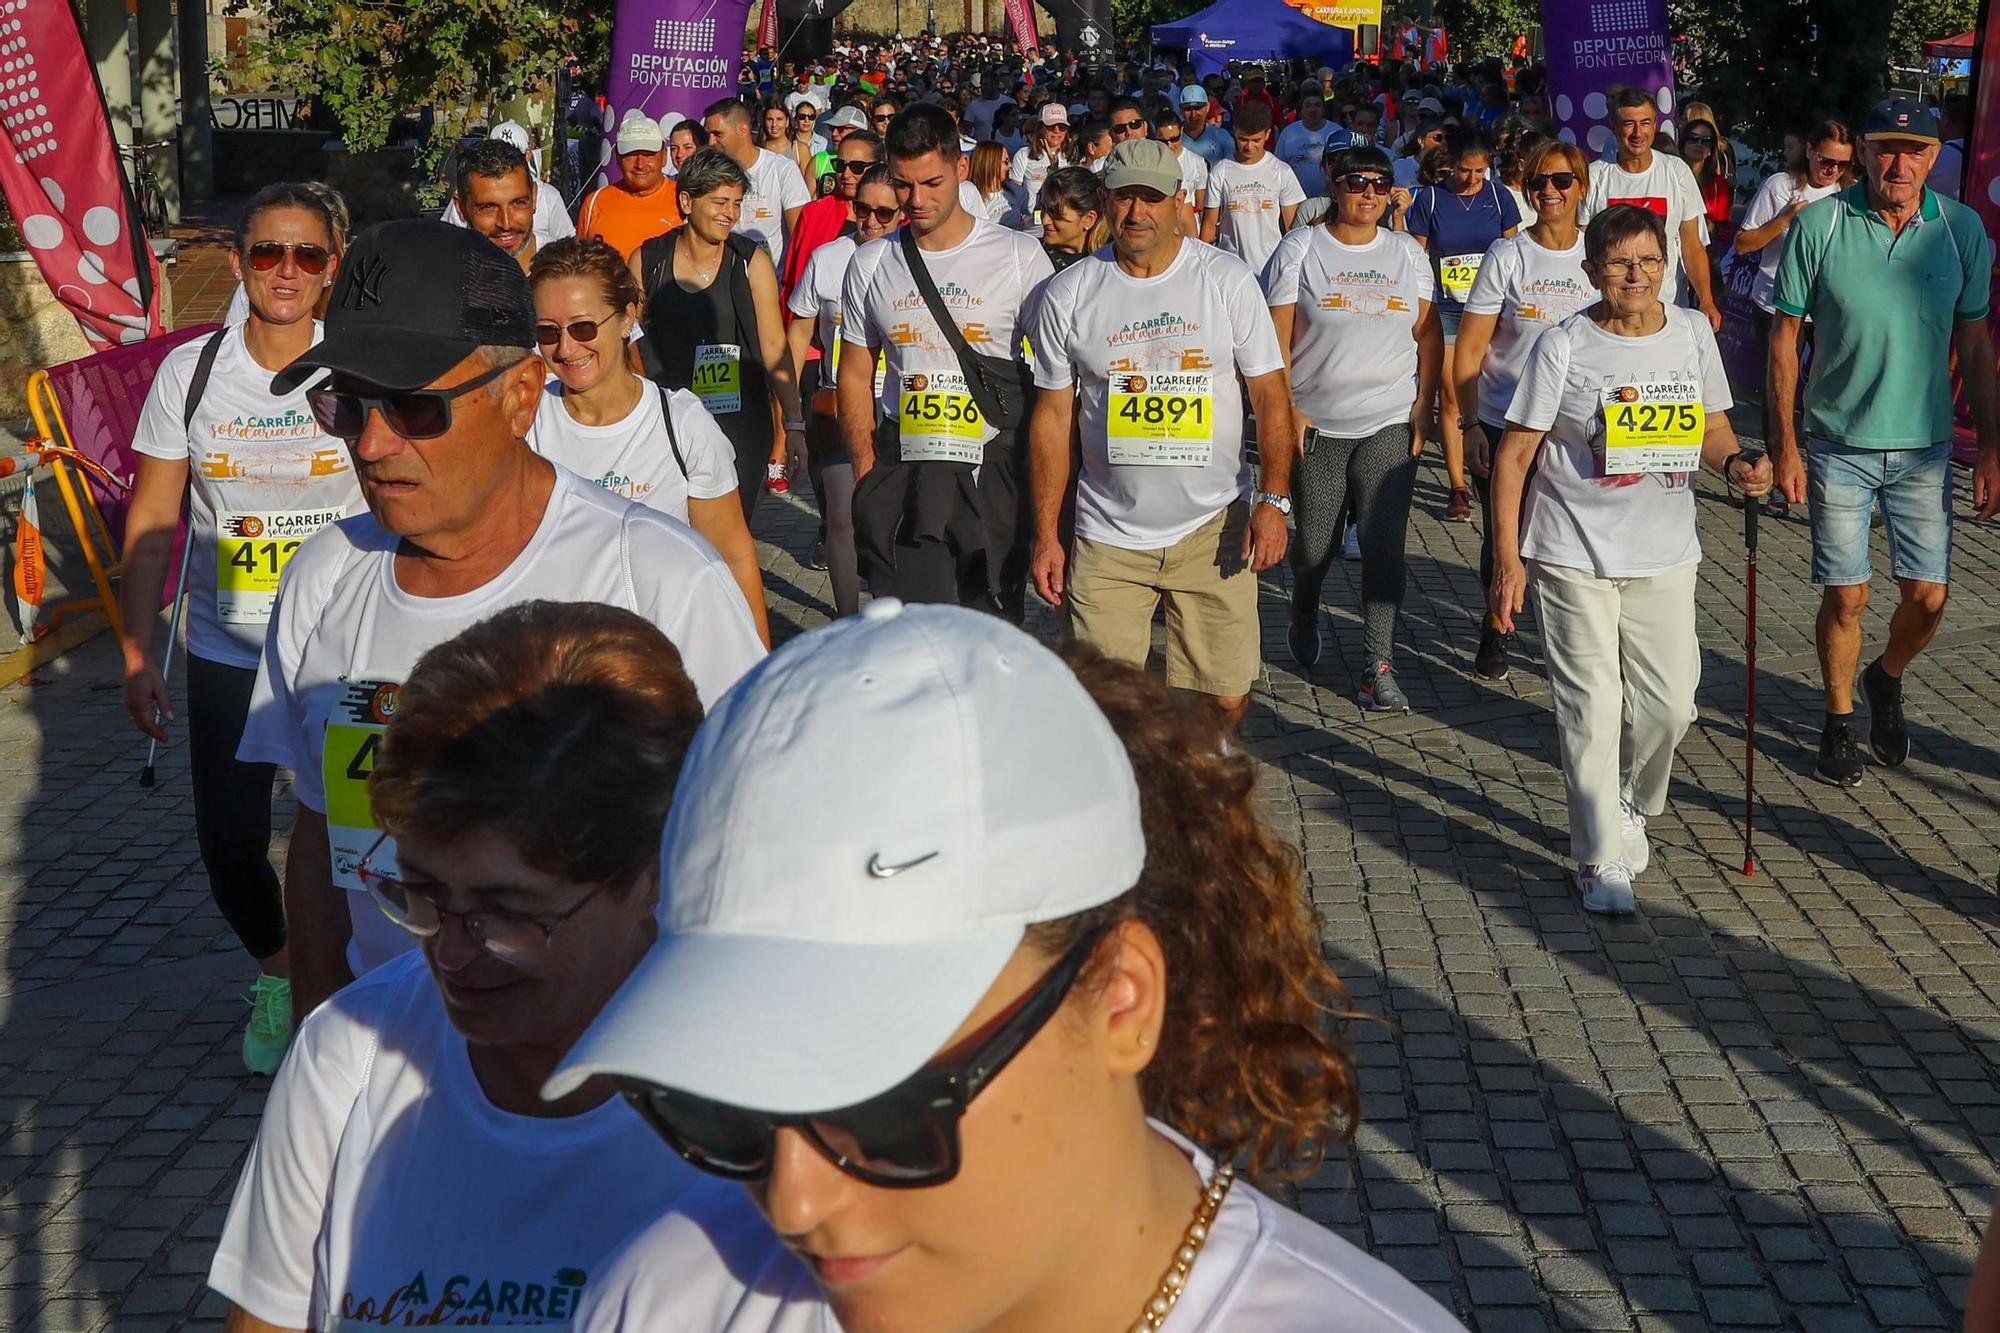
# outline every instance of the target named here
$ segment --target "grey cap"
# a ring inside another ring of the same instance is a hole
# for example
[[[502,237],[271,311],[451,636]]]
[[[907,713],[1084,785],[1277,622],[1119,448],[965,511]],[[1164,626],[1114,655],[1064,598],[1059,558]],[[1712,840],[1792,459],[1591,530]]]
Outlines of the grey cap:
[[[1153,139],[1134,139],[1117,144],[1109,155],[1104,174],[1105,189],[1115,191],[1130,186],[1144,186],[1170,197],[1181,190],[1182,177],[1177,158],[1165,144]]]

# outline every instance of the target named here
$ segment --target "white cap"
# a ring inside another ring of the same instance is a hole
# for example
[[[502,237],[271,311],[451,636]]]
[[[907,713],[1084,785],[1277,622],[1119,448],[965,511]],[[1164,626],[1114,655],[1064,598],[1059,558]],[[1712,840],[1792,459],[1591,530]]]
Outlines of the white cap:
[[[489,134],[490,138],[508,143],[526,155],[532,153],[532,141],[527,129],[517,122],[508,119],[493,127]]]
[[[664,146],[664,136],[660,124],[638,109],[633,107],[625,112],[619,126],[615,141],[615,150],[619,154],[637,151],[660,151]]]
[[[851,105],[845,105],[830,114],[822,123],[822,128],[829,129],[843,128],[850,129],[866,129],[869,124],[868,118],[857,108]]]
[[[661,936],[543,1089],[557,1099],[599,1073],[633,1077],[740,1106],[793,1114],[847,1106],[892,1088],[930,1060],[978,1004],[1032,924],[1067,917],[1115,899],[1138,882],[1145,854],[1137,784],[1124,746],[1074,674],[1047,648],[1003,620],[967,609],[877,599],[856,616],[799,637],[762,661],[713,707],[685,761],[661,847]]]

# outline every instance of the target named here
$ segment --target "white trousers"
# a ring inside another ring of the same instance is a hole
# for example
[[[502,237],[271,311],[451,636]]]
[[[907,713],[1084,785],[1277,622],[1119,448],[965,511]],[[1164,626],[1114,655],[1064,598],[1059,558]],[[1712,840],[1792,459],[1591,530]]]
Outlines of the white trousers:
[[[1584,866],[1622,858],[1619,802],[1622,797],[1645,816],[1664,810],[1675,750],[1695,717],[1694,698],[1701,671],[1695,624],[1696,565],[1644,578],[1608,579],[1578,568],[1530,562],[1528,571],[1536,596],[1568,795],[1572,856]]]

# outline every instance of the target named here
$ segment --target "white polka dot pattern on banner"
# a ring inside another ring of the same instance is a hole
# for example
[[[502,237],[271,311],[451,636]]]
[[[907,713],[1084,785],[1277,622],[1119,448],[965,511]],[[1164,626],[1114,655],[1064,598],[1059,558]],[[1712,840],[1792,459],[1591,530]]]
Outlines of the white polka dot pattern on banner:
[[[1989,184],[1988,191],[1989,201],[2000,207],[2000,175],[1996,175]]]
[[[1604,0],[1588,5],[1590,28],[1597,34],[1608,34],[1622,31],[1643,30],[1648,23],[1647,6],[1642,0]]]
[[[18,227],[26,243],[32,249],[48,249],[60,244],[63,234],[62,224],[58,218],[45,214],[35,214],[22,219]]]
[[[1595,125],[1589,129],[1587,139],[1589,147],[1592,152],[1601,154],[1607,151],[1612,141],[1611,131],[1604,125]]]
[[[99,246],[107,246],[117,241],[121,231],[120,216],[112,209],[101,205],[88,209],[83,216],[81,225],[85,236],[92,243]]]
[[[27,49],[21,18],[13,16],[25,10],[27,0],[0,0],[0,123],[14,147],[17,160],[23,164],[55,152],[59,144],[38,84],[34,53]]]
[[[60,184],[52,179],[45,177],[39,179],[39,183],[53,205],[60,211],[65,207],[65,196]]]
[[[1584,104],[1584,110],[1587,117],[1593,120],[1601,120],[1608,114],[1608,104],[1605,95],[1601,92],[1593,91],[1586,96]]]
[[[1566,122],[1571,118],[1573,111],[1573,101],[1567,94],[1561,94],[1557,97],[1555,106],[1558,120]]]
[[[1662,86],[1657,92],[1655,100],[1663,116],[1671,113],[1675,105],[1673,92],[1671,86]]]

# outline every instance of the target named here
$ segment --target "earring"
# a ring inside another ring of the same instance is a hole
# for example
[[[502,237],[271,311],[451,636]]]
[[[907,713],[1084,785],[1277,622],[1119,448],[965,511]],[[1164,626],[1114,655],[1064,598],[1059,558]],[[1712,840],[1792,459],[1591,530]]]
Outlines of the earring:
[[[1144,1033],[1138,1034],[1138,1044],[1142,1049],[1150,1045],[1150,1036]]]

